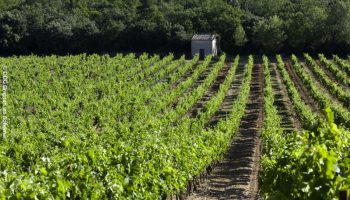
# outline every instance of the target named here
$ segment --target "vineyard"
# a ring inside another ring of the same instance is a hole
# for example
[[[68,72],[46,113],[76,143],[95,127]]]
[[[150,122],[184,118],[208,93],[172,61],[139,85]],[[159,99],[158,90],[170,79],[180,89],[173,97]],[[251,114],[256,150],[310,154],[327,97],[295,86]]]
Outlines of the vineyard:
[[[87,55],[67,56],[28,56],[0,58],[3,98],[1,102],[2,119],[7,118],[6,132],[1,129],[0,152],[0,199],[217,199],[221,197],[228,199],[339,199],[339,193],[350,189],[350,58],[328,57],[322,54],[315,56],[305,54],[301,57],[263,56],[233,57],[222,55],[217,59],[210,56],[201,61],[197,56],[188,61],[184,57],[176,58],[171,54],[162,58],[144,53],[138,57],[134,54],[110,56]]]

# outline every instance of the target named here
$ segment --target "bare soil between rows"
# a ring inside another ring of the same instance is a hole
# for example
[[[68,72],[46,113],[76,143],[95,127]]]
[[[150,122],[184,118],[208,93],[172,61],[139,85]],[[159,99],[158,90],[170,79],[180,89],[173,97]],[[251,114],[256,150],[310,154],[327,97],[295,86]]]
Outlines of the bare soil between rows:
[[[206,128],[213,128],[217,125],[220,120],[223,120],[227,118],[230,114],[232,110],[232,107],[239,94],[239,91],[241,87],[244,78],[243,77],[246,71],[245,69],[245,65],[243,64],[239,64],[236,70],[235,76],[230,88],[226,93],[223,101],[219,108],[211,119],[206,125]]]
[[[312,97],[310,93],[308,91],[300,78],[296,73],[290,63],[291,62],[286,62],[285,65],[287,71],[291,79],[294,83],[302,99],[307,105],[311,107],[314,112],[320,113],[321,111],[317,103]]]
[[[253,69],[251,89],[247,106],[245,111],[245,115],[241,121],[239,130],[237,136],[235,137],[223,159],[219,161],[214,169],[211,173],[206,181],[190,196],[186,199],[192,200],[227,199],[259,199],[259,177],[261,148],[261,141],[259,137],[263,119],[263,67],[260,65],[255,65]]]
[[[273,88],[274,98],[274,104],[276,107],[278,111],[278,115],[280,116],[281,120],[281,126],[284,130],[284,131],[288,132],[296,130],[301,130],[301,124],[297,115],[294,109],[293,110],[293,105],[290,98],[289,98],[286,86],[283,83],[283,81],[279,71],[277,69],[276,63],[270,63],[270,68],[269,66],[270,71],[272,88]]]
[[[204,107],[210,100],[219,90],[220,85],[224,83],[227,74],[231,67],[232,67],[230,63],[225,63],[225,65],[220,71],[214,82],[197,103],[191,108],[187,114],[188,115],[193,118],[197,117],[200,112]]]

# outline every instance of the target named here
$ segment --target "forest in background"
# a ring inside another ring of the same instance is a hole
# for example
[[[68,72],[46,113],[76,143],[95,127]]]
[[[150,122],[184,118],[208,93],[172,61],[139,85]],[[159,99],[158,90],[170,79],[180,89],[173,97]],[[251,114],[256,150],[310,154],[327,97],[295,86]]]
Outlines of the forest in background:
[[[53,53],[57,54],[78,53],[125,52],[129,51],[138,52],[177,52],[188,53],[190,49],[190,39],[194,33],[217,33],[221,35],[221,48],[227,52],[253,53],[306,52],[345,53],[350,51],[350,0],[206,0],[63,0],[0,0],[0,54],[26,54],[30,53],[47,54]]]

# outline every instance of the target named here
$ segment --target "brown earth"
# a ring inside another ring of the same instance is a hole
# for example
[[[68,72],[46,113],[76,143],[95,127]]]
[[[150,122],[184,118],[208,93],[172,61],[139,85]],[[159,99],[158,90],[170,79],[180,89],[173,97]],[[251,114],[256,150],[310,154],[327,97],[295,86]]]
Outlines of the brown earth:
[[[307,105],[311,107],[314,112],[316,112],[320,113],[321,111],[317,103],[312,97],[307,90],[299,76],[296,73],[290,63],[291,62],[286,62],[285,65],[287,71],[290,77],[294,83],[302,99]]]
[[[301,130],[301,124],[295,111],[293,108],[293,105],[291,99],[289,98],[286,86],[283,83],[282,77],[277,69],[276,63],[271,63],[270,66],[270,71],[272,88],[273,88],[274,97],[275,102],[274,103],[278,111],[278,113],[282,121],[281,122],[281,126],[284,130],[288,132],[288,131]]]
[[[190,196],[188,198],[189,200],[224,199],[259,199],[259,194],[258,179],[260,166],[261,146],[261,142],[259,137],[263,119],[263,67],[260,65],[255,65],[253,71],[251,89],[247,106],[245,111],[245,115],[241,121],[241,122],[238,134],[233,141],[223,159],[219,161],[207,180],[201,185],[201,187]]]

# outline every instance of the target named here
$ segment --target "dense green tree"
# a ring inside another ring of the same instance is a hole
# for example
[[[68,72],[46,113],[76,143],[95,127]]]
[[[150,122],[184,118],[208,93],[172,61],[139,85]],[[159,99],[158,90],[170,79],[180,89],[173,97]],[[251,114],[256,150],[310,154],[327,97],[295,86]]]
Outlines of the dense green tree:
[[[23,0],[1,0],[0,3],[0,11],[3,10],[8,10],[18,5],[23,2],[25,1]]]
[[[331,0],[327,8],[328,8],[328,12],[329,12],[327,20],[328,25],[327,28],[329,33],[330,39],[330,44],[345,43],[350,44],[350,1],[348,0]]]
[[[298,3],[290,7],[290,12],[284,17],[286,21],[286,27],[288,38],[288,44],[295,49],[300,51],[305,49],[306,46],[309,49],[314,49],[319,46],[326,42],[326,34],[327,26],[326,28],[327,13],[325,5],[312,0],[305,0]]]
[[[21,41],[26,34],[27,30],[27,24],[26,19],[21,13],[19,10],[12,10],[11,12],[7,11],[0,13],[0,48],[4,50],[5,51],[17,51],[22,49]]]
[[[244,45],[247,41],[246,34],[244,29],[242,25],[238,25],[235,29],[233,36],[234,40],[235,40],[235,44],[236,46],[240,46],[240,47]]]
[[[190,39],[194,33],[218,33],[221,37],[221,46],[223,50],[230,51],[237,49],[255,50],[261,52],[272,52],[280,50],[305,51],[334,50],[346,48],[350,49],[350,0],[175,0],[49,0],[1,0],[0,5],[0,53],[25,53],[29,52],[50,53],[123,51],[171,51],[188,52]]]
[[[226,49],[229,49],[235,45],[239,46],[243,46],[246,40],[245,36],[245,32],[241,25],[241,18],[243,14],[240,10],[233,7],[218,3],[214,1],[206,7],[211,8],[209,13],[204,14],[209,17],[209,23],[211,27],[211,32],[215,32],[219,33],[224,40],[226,42],[221,45]]]
[[[284,26],[283,28],[284,23],[282,19],[281,19],[276,15],[261,20],[256,24],[254,28],[255,32],[255,37],[253,38],[253,42],[262,47],[263,50],[267,52],[278,50],[282,47],[284,42],[286,39],[286,35],[284,31]]]
[[[256,15],[261,16],[269,16],[278,15],[283,9],[289,1],[287,0],[241,0],[240,3],[240,7]]]

